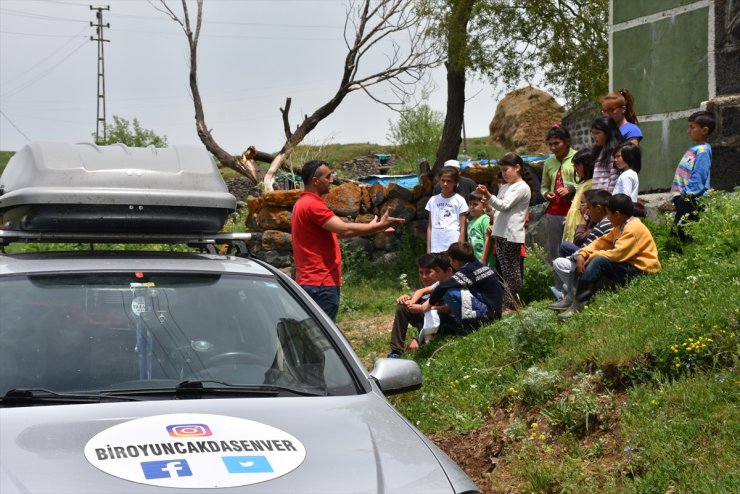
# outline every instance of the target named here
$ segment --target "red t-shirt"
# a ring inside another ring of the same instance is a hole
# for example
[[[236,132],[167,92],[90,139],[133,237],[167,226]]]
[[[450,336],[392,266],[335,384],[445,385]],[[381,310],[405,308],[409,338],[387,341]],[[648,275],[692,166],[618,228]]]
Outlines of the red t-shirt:
[[[556,196],[555,200],[550,203],[546,210],[546,214],[557,216],[566,216],[571,206],[571,201],[568,199],[560,196]],[[563,187],[562,168],[559,168],[556,174],[554,190]]]
[[[341,286],[341,253],[337,236],[333,233],[325,229],[321,226],[335,216],[320,196],[311,192],[303,192],[294,206],[291,223],[293,251],[296,274],[296,281],[299,285],[318,286]]]

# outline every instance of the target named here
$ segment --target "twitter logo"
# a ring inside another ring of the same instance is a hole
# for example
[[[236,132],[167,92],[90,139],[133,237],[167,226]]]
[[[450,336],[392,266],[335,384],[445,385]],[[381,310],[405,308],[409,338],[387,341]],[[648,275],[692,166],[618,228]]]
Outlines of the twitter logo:
[[[273,469],[268,460],[265,456],[224,456],[222,459],[229,473],[272,473]]]

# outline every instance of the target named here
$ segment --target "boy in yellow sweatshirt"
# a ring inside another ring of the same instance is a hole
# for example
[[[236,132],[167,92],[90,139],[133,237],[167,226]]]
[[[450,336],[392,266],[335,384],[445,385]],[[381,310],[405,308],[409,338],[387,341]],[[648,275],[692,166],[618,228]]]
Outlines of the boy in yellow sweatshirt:
[[[557,318],[561,320],[566,319],[578,312],[586,305],[603,280],[610,280],[623,286],[633,277],[643,273],[654,273],[661,270],[656,244],[648,228],[634,215],[634,206],[630,197],[624,194],[615,194],[610,199],[607,206],[607,217],[612,225],[612,230],[576,252],[576,267],[579,277],[573,304]]]

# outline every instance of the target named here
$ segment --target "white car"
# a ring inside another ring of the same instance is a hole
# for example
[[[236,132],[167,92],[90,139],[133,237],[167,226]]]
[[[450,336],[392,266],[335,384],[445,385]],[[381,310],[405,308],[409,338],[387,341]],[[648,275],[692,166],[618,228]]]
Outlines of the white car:
[[[11,160],[0,180],[0,339],[0,493],[149,493],[181,488],[196,492],[212,489],[251,493],[471,493],[479,491],[463,471],[394,409],[384,396],[421,387],[421,374],[414,361],[381,358],[368,374],[339,330],[289,277],[245,252],[244,235],[217,233],[235,205],[210,157],[201,148],[180,146],[162,150],[43,142],[28,145]],[[136,244],[136,250],[122,250],[119,244]],[[18,254],[16,244],[33,244]]]

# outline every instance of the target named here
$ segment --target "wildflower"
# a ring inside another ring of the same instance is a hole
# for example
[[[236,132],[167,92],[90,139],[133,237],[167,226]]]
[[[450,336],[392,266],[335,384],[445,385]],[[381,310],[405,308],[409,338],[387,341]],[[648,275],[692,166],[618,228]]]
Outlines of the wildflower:
[[[530,428],[535,429],[536,429],[540,426],[539,425],[537,422],[533,422],[532,424],[531,422]]]
[[[545,434],[540,434],[539,437],[540,440],[545,440],[546,437]]]

